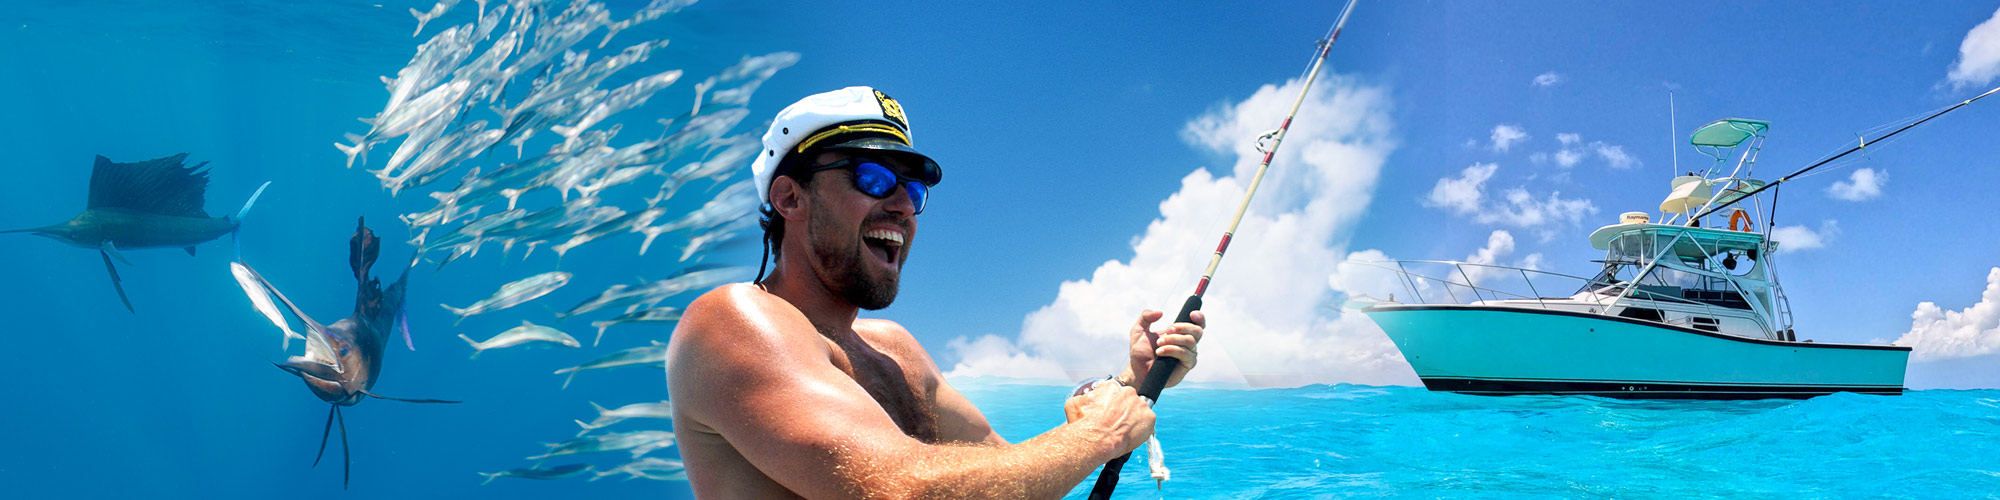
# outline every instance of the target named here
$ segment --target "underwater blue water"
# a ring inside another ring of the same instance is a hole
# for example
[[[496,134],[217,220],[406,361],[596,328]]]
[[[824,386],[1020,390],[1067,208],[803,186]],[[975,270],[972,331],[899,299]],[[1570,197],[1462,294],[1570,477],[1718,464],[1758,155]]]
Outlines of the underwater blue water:
[[[553,371],[614,351],[669,337],[665,326],[614,326],[602,346],[568,350],[503,349],[469,360],[459,332],[479,339],[579,301],[612,284],[666,277],[686,266],[660,251],[641,259],[635,237],[621,236],[579,248],[560,261],[546,251],[525,259],[486,255],[412,273],[409,318],[417,350],[392,342],[376,392],[389,396],[464,400],[459,406],[367,401],[343,411],[352,455],[352,485],[342,491],[338,433],[317,468],[312,465],[329,408],[267,362],[284,358],[277,333],[254,311],[226,270],[231,246],[226,239],[202,245],[195,257],[173,249],[131,251],[120,271],[137,313],[120,308],[95,253],[24,235],[0,235],[5,281],[0,310],[0,498],[409,498],[688,497],[684,482],[501,479],[483,487],[477,474],[533,465],[525,458],[572,436],[595,402],[610,407],[667,397],[658,369],[626,368],[583,373],[567,390]],[[1175,479],[1156,491],[1138,463],[1127,467],[1121,498],[1542,497],[1682,498],[1992,497],[2000,485],[2000,391],[1916,391],[1902,397],[1831,396],[1804,401],[1648,402],[1536,397],[1492,398],[1346,385],[1264,390],[1175,388],[1161,404],[1160,432]],[[64,221],[82,208],[92,154],[130,162],[184,152],[212,167],[208,211],[231,213],[260,182],[273,181],[242,230],[244,259],[321,320],[341,317],[352,307],[353,283],[346,275],[346,240],[359,216],[388,241],[377,274],[394,272],[411,250],[396,216],[432,206],[422,195],[391,198],[361,169],[344,169],[332,143],[381,108],[386,93],[376,78],[402,67],[416,43],[407,11],[433,2],[104,1],[81,3],[40,0],[9,3],[0,18],[0,230]],[[710,2],[621,34],[619,40],[674,39],[646,68],[708,75],[742,57],[804,46],[750,5]],[[983,379],[956,382],[1009,440],[1024,440],[1060,423],[1063,387]],[[577,275],[571,285],[535,303],[461,322],[433,304],[465,305],[513,279],[558,268]],[[673,112],[692,90],[681,85],[625,117],[634,130]],[[759,93],[792,97],[824,89],[827,83],[800,77],[775,79]],[[701,257],[703,263],[754,263],[754,250],[738,244]],[[626,460],[614,453],[549,462],[614,466]],[[471,1],[429,28],[469,21]],[[626,202],[652,193],[645,186],[605,193]],[[782,98],[753,105],[753,124],[767,118]],[[665,422],[628,421],[611,430],[665,429]],[[561,327],[581,337],[593,330],[576,320]],[[642,1],[610,1],[623,14]]]

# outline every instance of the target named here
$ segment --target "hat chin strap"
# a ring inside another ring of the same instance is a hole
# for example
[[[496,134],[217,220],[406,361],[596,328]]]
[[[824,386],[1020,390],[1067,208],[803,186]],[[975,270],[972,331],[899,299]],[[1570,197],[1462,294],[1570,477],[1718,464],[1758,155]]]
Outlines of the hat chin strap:
[[[762,286],[765,272],[770,259],[770,253],[771,246],[769,238],[765,238],[763,242],[763,255],[760,259],[760,265],[756,279],[751,283]]]

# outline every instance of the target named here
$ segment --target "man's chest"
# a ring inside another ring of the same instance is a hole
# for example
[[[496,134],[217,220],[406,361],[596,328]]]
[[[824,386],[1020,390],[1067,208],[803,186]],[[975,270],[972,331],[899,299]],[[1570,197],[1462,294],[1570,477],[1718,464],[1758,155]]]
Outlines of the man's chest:
[[[924,370],[894,356],[865,345],[845,346],[835,342],[831,360],[869,394],[897,424],[904,433],[925,442],[934,443],[940,440],[935,401],[936,383],[927,376]]]

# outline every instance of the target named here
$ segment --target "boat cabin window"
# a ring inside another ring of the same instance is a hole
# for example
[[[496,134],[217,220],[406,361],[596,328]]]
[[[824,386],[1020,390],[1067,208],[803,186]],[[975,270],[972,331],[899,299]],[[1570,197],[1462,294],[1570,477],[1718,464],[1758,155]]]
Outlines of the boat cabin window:
[[[1717,318],[1697,316],[1690,316],[1690,322],[1691,326],[1696,329],[1705,330],[1713,332],[1719,332],[1719,323]]]

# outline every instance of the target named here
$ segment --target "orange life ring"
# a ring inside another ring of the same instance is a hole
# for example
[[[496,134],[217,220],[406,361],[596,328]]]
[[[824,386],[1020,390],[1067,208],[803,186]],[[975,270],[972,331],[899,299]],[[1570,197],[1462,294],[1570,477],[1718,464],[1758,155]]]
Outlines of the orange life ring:
[[[1742,231],[1747,232],[1752,230],[1753,226],[1750,222],[1747,212],[1738,208],[1732,214],[1729,221],[1729,230],[1734,231]],[[1740,230],[1738,220],[1743,221]]]

